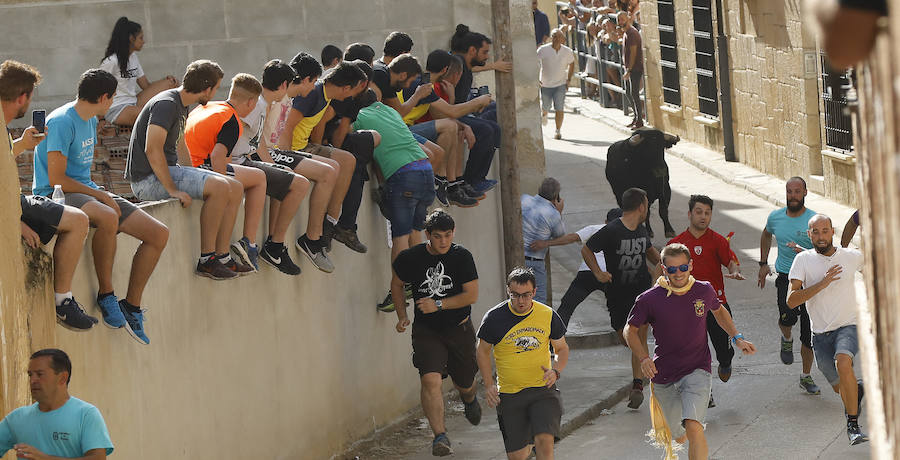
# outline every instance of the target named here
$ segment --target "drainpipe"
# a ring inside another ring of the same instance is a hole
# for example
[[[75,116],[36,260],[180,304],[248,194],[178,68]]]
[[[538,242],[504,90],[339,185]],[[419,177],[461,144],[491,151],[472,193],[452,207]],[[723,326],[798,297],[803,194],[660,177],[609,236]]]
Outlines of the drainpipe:
[[[722,4],[722,0],[716,0],[716,14],[717,32],[716,41],[718,53],[718,63],[721,110],[721,126],[723,133],[724,149],[725,161],[734,162],[738,161],[736,157],[735,151],[733,127],[733,118],[731,94],[730,69],[728,47],[728,38],[725,34],[724,27],[724,20],[725,12]]]

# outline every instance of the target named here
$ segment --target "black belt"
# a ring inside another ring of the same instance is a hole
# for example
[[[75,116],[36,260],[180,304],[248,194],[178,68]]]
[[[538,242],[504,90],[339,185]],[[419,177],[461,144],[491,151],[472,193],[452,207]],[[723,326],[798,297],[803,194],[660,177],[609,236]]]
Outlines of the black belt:
[[[543,261],[544,259],[537,258],[528,256],[525,256],[525,260],[530,261]]]

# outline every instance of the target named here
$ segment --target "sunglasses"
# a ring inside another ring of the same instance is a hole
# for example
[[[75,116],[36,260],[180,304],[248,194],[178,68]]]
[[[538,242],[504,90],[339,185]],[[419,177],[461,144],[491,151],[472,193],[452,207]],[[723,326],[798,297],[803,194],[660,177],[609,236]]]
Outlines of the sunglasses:
[[[686,272],[690,269],[688,264],[683,264],[679,266],[667,266],[666,269],[667,273],[671,274],[675,274],[677,271]]]

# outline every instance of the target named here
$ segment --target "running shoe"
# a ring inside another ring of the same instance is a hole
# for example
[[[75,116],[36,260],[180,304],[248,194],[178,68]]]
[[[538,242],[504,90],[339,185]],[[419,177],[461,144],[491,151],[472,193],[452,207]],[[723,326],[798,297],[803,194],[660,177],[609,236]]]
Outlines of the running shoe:
[[[629,401],[627,407],[631,409],[638,409],[642,403],[644,398],[643,391],[643,382],[635,380],[629,395]]]
[[[97,302],[102,314],[102,318],[103,322],[107,327],[115,329],[125,326],[126,322],[119,307],[119,302],[115,295],[107,295],[102,298],[98,298]]]
[[[132,311],[128,308],[120,301],[119,303],[121,311],[126,321],[125,327],[131,336],[140,343],[146,345],[150,345],[150,340],[144,332],[143,323],[143,316],[144,310],[140,310],[136,312]]]
[[[799,386],[806,391],[809,395],[818,395],[821,393],[820,389],[814,382],[811,376],[801,377],[800,381]]]
[[[444,206],[449,206],[447,184],[446,182],[436,183],[435,193],[436,195],[436,199]]]
[[[395,311],[395,307],[390,290],[389,289],[385,299],[381,303],[377,304],[377,310],[388,313]],[[412,298],[412,289],[409,284],[405,284],[405,299],[409,299]]]
[[[255,272],[259,270],[258,258],[259,256],[259,247],[251,247],[249,240],[245,237],[230,245],[232,251],[238,258],[243,263],[251,266]]]
[[[240,276],[248,275],[255,272],[252,266],[239,261],[232,257],[228,262],[224,263],[223,266]]]
[[[712,392],[710,392],[710,395],[708,404],[708,408],[712,408],[716,407],[716,402],[715,404],[714,398]]]
[[[71,330],[80,332],[85,331],[90,329],[99,322],[96,318],[89,315],[85,312],[81,306],[75,299],[70,297],[65,299],[60,305],[56,306],[56,314],[58,323],[64,327]]]
[[[350,249],[358,253],[366,253],[369,248],[359,240],[357,232],[352,229],[345,229],[337,225],[334,230],[333,239],[342,243]]]
[[[433,456],[444,456],[451,455],[453,452],[451,447],[451,443],[445,432],[435,436],[435,437],[432,443],[432,452]]]
[[[327,215],[323,223],[323,227],[321,236],[319,240],[323,248],[327,252],[331,252],[332,246],[332,239],[334,235],[335,231],[335,224],[333,224],[328,220]]]
[[[847,425],[847,432],[849,443],[851,446],[863,443],[869,441],[868,436],[862,432],[860,428],[857,420],[848,420]]]
[[[793,344],[793,340],[785,340],[782,336],[781,340],[781,344],[780,359],[784,364],[789,365],[794,362],[794,357],[792,349]]]
[[[463,400],[464,406],[464,413],[467,420],[473,425],[477,425],[481,422],[482,410],[476,395],[472,401],[467,403]]]
[[[555,136],[554,134],[554,139],[558,140],[562,139],[562,137],[560,131],[556,131]]]
[[[730,379],[732,372],[732,366],[725,366],[719,365],[718,370],[718,376],[722,382],[726,382]]]
[[[207,277],[216,280],[225,280],[234,278],[238,276],[235,272],[227,268],[218,260],[214,257],[210,257],[206,262],[198,262],[197,268],[195,273],[200,276]]]
[[[450,203],[456,206],[466,208],[473,207],[478,205],[478,200],[466,194],[461,186],[456,186],[448,190],[447,197]]]
[[[487,197],[484,192],[480,192],[474,189],[471,184],[466,183],[462,183],[460,187],[466,195],[472,198],[480,201]]]
[[[296,240],[296,246],[318,269],[326,273],[332,273],[334,270],[334,266],[326,254],[323,247],[319,247],[318,249],[313,249],[311,242],[308,237],[304,234]]]
[[[281,251],[277,254],[273,254],[269,252],[268,245],[264,245],[260,254],[260,258],[265,262],[287,275],[296,276],[301,274],[301,268],[292,261],[289,255],[287,248],[283,245],[281,245]]]
[[[485,179],[473,185],[473,189],[474,188],[476,192],[485,193],[493,189],[497,185],[498,181],[489,179]]]

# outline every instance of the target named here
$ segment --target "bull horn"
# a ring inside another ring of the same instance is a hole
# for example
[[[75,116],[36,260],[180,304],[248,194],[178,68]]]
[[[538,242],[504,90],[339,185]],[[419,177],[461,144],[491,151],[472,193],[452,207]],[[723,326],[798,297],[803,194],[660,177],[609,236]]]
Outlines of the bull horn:
[[[643,136],[639,133],[634,133],[628,140],[629,145],[633,146],[637,146],[638,145],[642,142],[643,138]]]

